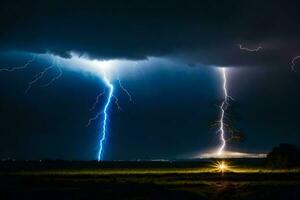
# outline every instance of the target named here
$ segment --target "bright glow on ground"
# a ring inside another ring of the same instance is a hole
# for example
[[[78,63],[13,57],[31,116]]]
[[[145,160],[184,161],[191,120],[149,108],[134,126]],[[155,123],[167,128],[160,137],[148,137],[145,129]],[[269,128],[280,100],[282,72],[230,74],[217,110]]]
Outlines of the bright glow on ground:
[[[213,165],[214,169],[218,172],[221,172],[222,174],[230,169],[229,165],[223,160],[222,161],[218,161]]]
[[[198,155],[197,158],[265,158],[266,156],[266,154],[262,153],[249,153],[241,152],[227,151],[223,151],[222,154],[216,154],[216,153],[214,150],[213,152],[209,152]]]

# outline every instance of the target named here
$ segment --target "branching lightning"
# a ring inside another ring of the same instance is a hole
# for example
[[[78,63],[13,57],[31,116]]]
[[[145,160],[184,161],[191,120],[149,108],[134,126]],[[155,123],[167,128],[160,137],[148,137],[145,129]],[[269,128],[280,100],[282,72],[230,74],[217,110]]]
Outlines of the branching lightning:
[[[251,48],[244,47],[240,44],[238,44],[240,50],[242,50],[252,52],[257,52],[263,49],[263,47],[261,46],[259,46],[256,48],[251,49]]]
[[[95,110],[100,101],[100,99],[105,93],[105,91],[101,92],[97,95],[97,96],[95,101],[90,109],[90,111],[91,111]],[[123,111],[122,107],[120,106],[118,97],[116,97],[113,93],[112,97],[114,100],[114,102],[116,106],[119,111]],[[101,114],[104,114],[102,113],[98,113],[96,116],[90,119],[88,124],[86,125],[88,126],[90,125],[92,121],[96,120]]]
[[[40,72],[34,75],[32,80],[29,82],[25,91],[25,94],[27,94],[34,84],[38,82],[40,80],[51,70],[55,68],[57,68],[58,72],[58,74],[52,78],[49,82],[42,85],[40,86],[42,87],[46,87],[50,85],[60,78],[61,77],[63,73],[60,67],[59,67],[57,59],[55,59],[53,58],[52,64],[44,69]]]
[[[296,64],[295,62],[299,59],[300,59],[300,56],[297,56],[293,58],[291,62],[292,63],[291,66],[292,71],[296,72],[295,68]]]
[[[79,57],[74,56],[69,60],[62,58],[56,56],[50,55],[52,60],[51,64],[43,69],[43,70],[35,74],[32,78],[28,83],[25,92],[26,95],[32,88],[32,87],[42,80],[49,72],[55,70],[56,72],[55,76],[46,83],[39,87],[45,87],[49,86],[61,77],[63,74],[62,68],[59,61],[74,63],[74,60],[78,62],[75,63],[81,63],[86,64],[92,68],[92,72],[99,74],[99,70],[103,72],[101,76],[103,79],[106,89],[102,92],[98,94],[94,103],[90,109],[91,112],[96,109],[100,101],[101,97],[107,94],[107,98],[104,104],[104,108],[93,117],[88,120],[87,126],[90,126],[92,122],[96,121],[99,117],[103,115],[101,122],[101,127],[99,143],[99,149],[97,157],[98,161],[102,161],[103,159],[104,145],[108,131],[109,112],[110,106],[112,102],[117,106],[118,110],[122,111],[119,101],[118,97],[114,93],[114,85],[106,74],[104,70],[109,69],[106,67],[110,67],[110,63],[114,62],[107,62],[99,63],[102,61],[91,61],[87,59],[82,59]],[[36,61],[38,56],[41,55],[34,54],[32,58],[23,65],[15,67],[7,68],[0,68],[0,72],[14,72],[18,70],[23,70],[29,67],[32,63]],[[117,80],[120,88],[128,97],[130,102],[134,103],[132,96],[129,92],[124,86],[118,76]],[[101,64],[104,64],[104,67],[101,67]]]
[[[218,150],[217,153],[217,155],[221,156],[226,146],[225,131],[225,122],[224,122],[226,114],[226,111],[230,103],[231,102],[229,101],[234,99],[232,97],[228,95],[227,88],[227,82],[226,69],[224,68],[220,68],[221,71],[223,79],[223,87],[224,98],[221,104],[220,109],[220,118],[218,122],[219,124],[219,128],[217,132],[220,134],[221,145]]]
[[[104,76],[103,80],[106,86],[108,91],[109,91],[107,99],[104,106],[103,110],[97,113],[94,117],[90,118],[86,126],[90,126],[92,122],[96,121],[99,117],[103,115],[102,124],[102,129],[101,129],[99,145],[98,158],[97,156],[98,161],[102,161],[103,159],[104,144],[108,130],[107,123],[108,125],[109,115],[109,108],[112,101],[114,102],[118,110],[122,111],[122,109],[119,103],[119,99],[115,96],[114,91],[114,87],[107,77]],[[131,95],[127,89],[123,86],[118,75],[118,83],[120,87],[125,93],[128,97],[131,102],[134,103],[134,102]],[[91,111],[95,109],[99,103],[100,99],[106,92],[107,91],[103,91],[98,94],[94,103],[91,109],[90,108]]]
[[[118,97],[117,97],[114,95],[112,95],[112,99],[113,97],[115,101],[114,102],[117,107],[118,111],[123,111],[122,107],[120,106]]]
[[[90,111],[96,110],[95,109],[99,102],[101,97],[105,94],[105,91],[102,92],[100,92],[97,96],[95,102],[94,101],[92,108],[91,106]]]
[[[58,60],[54,58],[51,59],[53,59],[52,64],[44,69],[40,72],[34,75],[32,79],[28,84],[26,90],[25,88],[25,93],[26,95],[35,83],[36,83],[43,78],[46,74],[46,73],[52,69],[56,68],[58,72],[51,80],[43,85],[40,86],[42,87],[46,87],[50,85],[61,77],[63,73],[59,64]],[[27,68],[37,59],[38,55],[34,54],[32,58],[28,60],[25,64],[20,66],[9,68],[2,68],[1,67],[0,72],[14,72],[19,70],[23,70]]]
[[[25,65],[9,68],[2,68],[1,67],[0,72],[4,71],[7,72],[14,72],[14,71],[26,69],[28,66],[36,60],[37,56],[38,55],[33,55],[33,57],[24,64]]]
[[[103,110],[104,118],[103,117],[102,132],[102,136],[100,140],[98,156],[98,161],[101,161],[102,159],[103,143],[105,140],[107,132],[107,127],[108,113],[108,109],[111,102],[111,99],[113,95],[114,88],[112,84],[111,84],[107,78],[104,78],[104,81],[109,90],[109,92],[108,97]]]
[[[59,61],[55,59],[56,65],[57,70],[58,74],[52,78],[49,82],[43,85],[41,85],[41,87],[45,87],[49,86],[53,83],[60,78],[61,78],[61,77],[63,74]]]
[[[134,102],[132,98],[132,96],[129,92],[123,85],[119,77],[119,74],[118,76],[118,80],[117,78],[119,85],[119,86],[125,93],[128,97],[130,102],[134,103]]]
[[[43,78],[47,72],[54,68],[58,68],[60,73],[53,78],[47,83],[41,86],[41,87],[45,87],[51,85],[51,84],[62,76],[62,72],[60,68],[57,64],[57,60],[55,59],[54,58],[51,65],[47,67],[43,70],[35,75],[34,75],[33,79],[29,82],[27,87],[25,91],[25,94],[29,92],[33,85]]]
[[[107,133],[108,129],[107,127],[107,123],[109,116],[109,107],[111,103],[112,98],[114,97],[113,93],[114,91],[114,87],[112,83],[105,77],[103,78],[105,85],[106,85],[109,92],[108,95],[107,99],[104,106],[103,111],[99,112],[93,117],[90,119],[89,120],[87,126],[90,126],[92,122],[96,120],[103,114],[102,128],[101,131],[99,143],[99,148],[98,155],[97,157],[98,161],[102,161],[103,144],[106,138]],[[102,92],[98,94],[96,100],[91,109],[92,110],[94,110],[99,102],[101,95],[102,97],[105,93],[106,92]]]

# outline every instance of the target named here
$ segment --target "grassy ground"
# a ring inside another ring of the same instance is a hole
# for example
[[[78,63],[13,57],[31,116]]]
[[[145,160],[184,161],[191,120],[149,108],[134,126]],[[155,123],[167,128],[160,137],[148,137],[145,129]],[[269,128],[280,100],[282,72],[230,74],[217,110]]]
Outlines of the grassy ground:
[[[200,168],[160,168],[162,169],[156,168],[145,168],[147,169],[139,168],[133,168],[111,169],[97,169],[93,168],[89,169],[65,169],[39,170],[24,170],[8,172],[0,172],[0,175],[59,175],[111,175],[109,174],[116,175],[122,175],[126,174],[130,175],[141,174],[200,174],[218,174],[216,169],[212,167],[205,167]],[[238,167],[231,167],[224,173],[231,174],[248,174],[246,173],[253,174],[272,174],[293,173],[297,174],[300,173],[300,168],[290,169],[269,169],[261,167],[254,168]]]
[[[141,167],[98,167],[98,168],[86,166],[69,167],[31,167],[25,167],[14,168],[10,167],[0,171],[0,199],[110,199],[218,199],[245,199],[249,200],[258,199],[283,199],[287,200],[300,199],[300,169],[282,170],[274,170],[266,169],[261,166],[252,166],[248,167],[242,165],[233,167],[224,174],[219,173],[208,164],[199,164],[200,167],[169,166]]]

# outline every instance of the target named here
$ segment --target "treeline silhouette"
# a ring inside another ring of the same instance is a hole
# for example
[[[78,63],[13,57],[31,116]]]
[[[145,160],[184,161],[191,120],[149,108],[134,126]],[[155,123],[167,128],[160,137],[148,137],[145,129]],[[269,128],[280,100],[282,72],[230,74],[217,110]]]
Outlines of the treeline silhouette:
[[[298,146],[291,144],[279,144],[279,146],[274,147],[270,153],[268,153],[266,160],[266,164],[268,167],[275,168],[289,168],[300,167],[300,149]]]

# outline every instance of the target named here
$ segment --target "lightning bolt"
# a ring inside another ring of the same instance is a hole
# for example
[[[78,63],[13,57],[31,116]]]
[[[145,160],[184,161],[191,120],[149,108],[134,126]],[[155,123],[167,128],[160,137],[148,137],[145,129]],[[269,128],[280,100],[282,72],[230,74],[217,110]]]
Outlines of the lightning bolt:
[[[113,100],[118,109],[122,111],[122,109],[119,103],[119,99],[114,95],[114,87],[108,78],[104,74],[103,79],[104,83],[107,88],[106,90],[98,94],[96,100],[90,109],[90,111],[95,110],[99,102],[101,97],[108,91],[108,95],[106,100],[102,111],[97,113],[95,116],[89,119],[87,126],[90,126],[91,123],[96,120],[103,114],[103,118],[101,122],[102,126],[100,134],[99,147],[98,155],[97,157],[98,161],[102,161],[105,140],[108,133],[109,109],[110,106]],[[57,72],[53,78],[52,78],[46,83],[39,87],[46,87],[51,85],[63,75],[63,72],[61,68],[60,62],[57,57],[52,56],[52,63],[41,71],[37,73],[33,76],[32,80],[28,82],[25,92],[26,95],[32,88],[37,83],[47,75],[49,71],[54,70]],[[25,69],[36,60],[38,55],[35,54],[31,59],[27,61],[24,65],[10,68],[0,68],[0,72],[3,71],[8,72],[12,72]],[[124,93],[128,96],[130,102],[134,103],[132,96],[129,92],[123,85],[118,75],[118,82],[119,86]]]
[[[63,73],[61,69],[60,62],[58,60],[54,60],[56,61],[56,68],[58,72],[58,74],[52,78],[49,82],[43,85],[40,86],[42,87],[47,87],[49,86],[57,80],[63,75]]]
[[[36,60],[37,56],[38,55],[33,55],[33,57],[24,64],[25,65],[9,68],[2,68],[1,67],[0,72],[4,71],[7,72],[14,72],[14,71],[26,69],[28,66]]]
[[[252,52],[257,52],[263,49],[263,47],[261,46],[256,47],[258,48],[249,49],[251,48],[244,47],[240,44],[238,44],[240,50],[242,50]]]
[[[109,92],[108,95],[107,99],[104,106],[103,111],[97,113],[94,117],[90,119],[87,125],[88,126],[90,126],[91,123],[97,119],[103,114],[102,125],[102,129],[100,135],[101,139],[100,137],[99,145],[98,158],[97,156],[98,161],[102,161],[103,148],[103,144],[105,141],[108,130],[107,126],[109,118],[109,107],[114,96],[113,91],[114,93],[114,87],[112,83],[105,77],[104,76],[103,80]],[[92,109],[96,109],[95,108],[98,103],[100,98],[104,93],[105,92],[101,92],[97,97],[96,101],[94,104]]]
[[[100,101],[100,99],[105,93],[105,91],[101,92],[97,95],[97,96],[95,101],[90,109],[90,111],[91,111],[95,110]],[[119,111],[123,111],[122,107],[120,106],[118,97],[116,97],[113,93],[112,97],[114,100],[114,102],[117,107],[117,108]],[[88,126],[90,125],[92,121],[96,120],[101,114],[104,114],[102,113],[98,113],[96,116],[90,119],[88,124],[86,125]]]
[[[95,101],[93,105],[90,109],[90,111],[96,110],[95,109],[96,107],[99,102],[101,97],[105,94],[105,91],[101,92],[97,95],[97,96]]]
[[[219,122],[219,128],[217,132],[219,133],[221,142],[221,146],[219,148],[217,152],[217,155],[222,155],[224,150],[226,146],[225,131],[225,122],[224,122],[226,114],[226,111],[230,103],[231,102],[229,101],[234,99],[232,97],[228,95],[227,88],[227,81],[226,68],[220,68],[221,71],[223,79],[223,85],[222,89],[223,89],[224,98],[221,104],[220,109],[220,118],[218,122]]]
[[[116,105],[118,110],[122,111],[122,109],[119,103],[119,99],[114,95],[114,87],[107,77],[104,76],[103,80],[109,92],[103,109],[94,116],[95,117],[90,118],[87,124],[87,127],[91,125],[92,122],[96,120],[102,115],[103,115],[102,122],[101,120],[102,126],[102,128],[100,134],[98,157],[97,156],[98,161],[102,161],[103,159],[104,144],[108,130],[107,126],[109,118],[109,109],[110,105],[113,101],[115,105]],[[118,82],[120,87],[127,95],[129,99],[133,104],[134,102],[132,96],[129,92],[122,84],[118,75]],[[94,110],[99,103],[100,99],[106,92],[107,91],[103,91],[98,94],[94,103],[90,111]]]
[[[112,99],[113,97],[115,101],[114,102],[117,107],[118,111],[123,111],[122,107],[120,106],[118,97],[117,97],[114,95],[112,95]]]
[[[119,75],[118,73],[118,78],[117,78],[119,85],[119,86],[128,97],[130,102],[132,102],[134,105],[134,102],[132,98],[132,96],[128,90],[124,87],[120,79]]]
[[[53,60],[51,65],[40,72],[34,75],[32,80],[29,82],[25,91],[25,94],[27,94],[34,84],[43,78],[46,73],[50,70],[54,68],[58,68],[57,69],[58,74],[53,77],[49,82],[43,85],[40,86],[42,87],[46,87],[50,85],[61,77],[63,73],[57,59],[52,58]],[[10,68],[2,68],[1,67],[0,72],[14,72],[19,70],[23,70],[27,68],[37,59],[38,55],[35,54],[35,55],[30,59],[23,65]]]
[[[58,60],[53,58],[52,64],[40,72],[34,75],[33,79],[29,82],[27,87],[25,91],[25,94],[27,94],[35,83],[36,83],[44,77],[47,72],[55,68],[57,68],[59,72],[58,75],[57,75],[53,78],[47,83],[41,86],[41,87],[45,87],[51,85],[51,84],[62,76],[62,71],[58,65]]]
[[[291,62],[292,63],[291,66],[292,71],[296,72],[295,68],[296,64],[295,62],[299,59],[300,59],[300,56],[297,56],[293,58]]]
[[[103,110],[104,118],[103,117],[102,130],[102,136],[100,140],[100,144],[98,155],[98,161],[101,161],[102,159],[103,143],[105,140],[107,132],[107,127],[108,113],[108,109],[110,105],[113,94],[114,88],[112,84],[111,84],[107,78],[104,78],[104,81],[109,90],[109,94]]]

